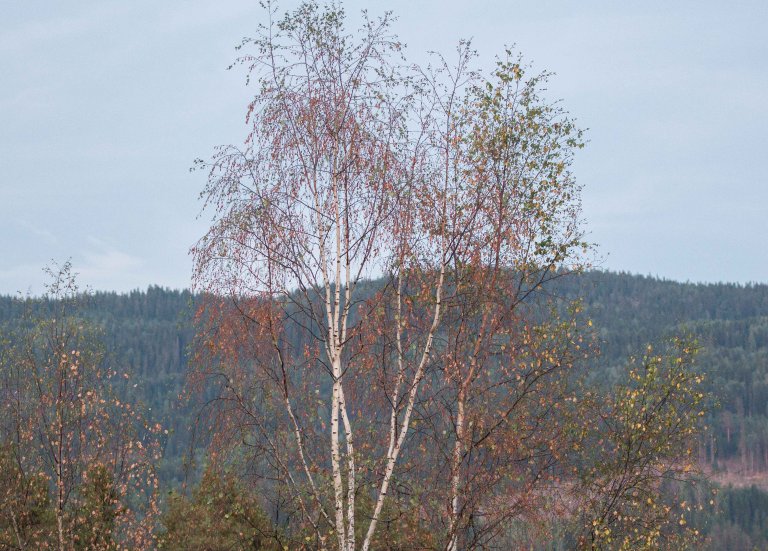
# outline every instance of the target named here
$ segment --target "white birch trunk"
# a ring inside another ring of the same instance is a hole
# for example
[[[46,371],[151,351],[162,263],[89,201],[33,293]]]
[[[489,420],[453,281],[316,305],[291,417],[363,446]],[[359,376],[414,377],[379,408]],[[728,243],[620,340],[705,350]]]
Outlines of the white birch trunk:
[[[465,417],[463,388],[459,393],[457,406],[456,435],[452,460],[451,505],[450,542],[448,546],[448,551],[458,551],[458,531],[460,504],[460,489],[461,467],[463,451],[464,425]]]
[[[346,533],[344,513],[344,505],[343,484],[341,472],[341,465],[339,445],[339,406],[340,386],[337,373],[341,373],[338,359],[334,359],[333,364],[333,374],[336,379],[333,385],[332,396],[331,429],[331,449],[332,469],[333,473],[335,522],[340,551],[346,551]]]
[[[355,547],[355,503],[356,475],[353,440],[352,429],[347,412],[345,397],[344,396],[343,385],[340,384],[340,409],[345,432],[346,445],[347,451],[347,550],[354,551]]]
[[[397,399],[393,400],[390,429],[390,440],[385,471],[370,524],[362,547],[363,551],[368,551],[378,522],[396,462],[408,431],[410,420],[419,386],[424,374],[424,370],[430,354],[434,336],[440,321],[442,302],[442,295],[445,272],[445,262],[442,262],[435,302],[435,307],[433,319],[423,352],[412,383],[400,433],[396,439],[398,410]],[[400,334],[400,283],[398,283],[398,314],[397,318],[398,330],[397,336],[399,360],[399,372],[395,398],[404,372]]]

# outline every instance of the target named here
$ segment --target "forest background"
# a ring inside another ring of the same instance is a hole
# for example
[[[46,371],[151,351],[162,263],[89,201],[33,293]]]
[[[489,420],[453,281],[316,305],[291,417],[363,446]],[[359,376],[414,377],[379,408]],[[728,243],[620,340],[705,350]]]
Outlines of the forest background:
[[[583,297],[585,313],[592,320],[602,352],[595,362],[592,376],[597,384],[609,382],[619,373],[628,355],[641,354],[648,342],[657,342],[684,331],[697,335],[701,349],[697,363],[706,376],[706,389],[717,397],[718,404],[706,417],[707,428],[696,453],[711,488],[720,488],[714,499],[716,505],[692,516],[690,521],[710,538],[709,549],[750,550],[768,545],[768,338],[768,285],[688,284],[620,273],[592,272],[562,282],[559,291],[566,295]],[[190,293],[153,287],[127,294],[98,292],[89,299],[82,315],[102,328],[101,339],[110,356],[134,376],[118,386],[118,394],[143,405],[153,423],[159,423],[169,431],[161,439],[163,457],[156,470],[162,494],[195,488],[206,453],[207,438],[188,429],[195,426],[199,409],[184,398],[189,364],[189,352],[195,333],[193,318],[199,299]],[[52,305],[40,300],[29,302],[6,296],[0,299],[0,322],[6,335],[20,325],[28,308],[45,311]],[[695,499],[707,506],[708,492]]]

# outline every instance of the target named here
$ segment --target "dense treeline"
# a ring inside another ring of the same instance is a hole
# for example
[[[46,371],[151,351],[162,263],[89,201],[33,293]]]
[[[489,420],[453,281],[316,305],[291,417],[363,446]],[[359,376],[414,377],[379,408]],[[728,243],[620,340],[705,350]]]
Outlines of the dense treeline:
[[[114,382],[115,391],[124,400],[134,403],[145,411],[152,423],[159,423],[168,431],[163,438],[164,455],[158,472],[161,483],[166,486],[177,486],[184,477],[184,458],[190,443],[189,421],[193,417],[183,398],[189,351],[194,334],[192,319],[195,307],[192,295],[187,291],[173,291],[154,286],[144,291],[136,291],[126,294],[99,292],[87,296],[80,306],[80,315],[99,328],[98,340],[107,352],[107,360],[129,376]],[[0,331],[2,335],[11,335],[23,324],[28,323],[28,311],[41,316],[52,312],[53,304],[47,300],[33,300],[0,296]]]
[[[742,486],[713,493],[707,484],[689,491],[688,504],[693,507],[691,522],[712,539],[712,548],[748,549],[764,547],[768,541],[768,494],[750,484],[768,479],[759,477],[768,471],[768,285],[686,284],[624,274],[591,272],[582,276],[560,279],[552,291],[567,297],[582,297],[584,315],[591,320],[600,354],[588,371],[594,383],[616,381],[628,356],[641,356],[646,345],[685,331],[695,335],[701,348],[697,361],[719,405],[707,416],[708,429],[698,451],[700,463],[718,480]],[[114,383],[119,398],[142,406],[151,424],[160,423],[168,432],[160,437],[164,455],[157,471],[162,489],[180,488],[185,478],[189,452],[197,444],[193,438],[197,408],[184,399],[188,363],[195,330],[193,320],[198,301],[189,293],[155,287],[127,294],[95,293],[85,302],[81,315],[99,328],[101,341],[111,362],[130,375]],[[56,306],[48,300],[0,297],[0,330],[4,336],[12,335],[26,322],[29,309],[43,314]],[[167,521],[175,528],[185,516],[204,513],[189,513],[212,486],[232,487],[229,481],[215,482],[209,477],[204,487],[192,493],[191,502],[175,496]],[[709,502],[716,504],[714,514]]]

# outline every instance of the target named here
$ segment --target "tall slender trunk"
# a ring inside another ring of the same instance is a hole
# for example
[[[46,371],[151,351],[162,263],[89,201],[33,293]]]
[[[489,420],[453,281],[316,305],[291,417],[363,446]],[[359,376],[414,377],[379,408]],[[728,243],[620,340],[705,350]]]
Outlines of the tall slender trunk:
[[[355,547],[355,508],[356,474],[352,429],[347,410],[343,387],[340,387],[340,401],[339,405],[345,433],[345,439],[347,451],[347,550],[354,551]]]
[[[62,397],[61,387],[59,393],[59,405],[57,405],[57,418],[59,427],[58,442],[58,459],[56,471],[57,501],[56,514],[58,537],[59,551],[65,551],[64,530],[63,524],[64,508],[64,472],[63,443],[64,437],[62,416],[60,408]]]
[[[464,389],[461,388],[458,395],[457,402],[456,435],[452,460],[451,503],[450,542],[448,546],[448,551],[458,551],[458,538],[460,503],[460,489],[461,467],[463,452],[464,429],[465,415],[465,400]]]
[[[13,530],[16,537],[19,549],[23,551],[25,547],[24,541],[22,540],[18,525],[16,518],[16,515],[14,511],[12,506],[8,508],[11,519]]]
[[[63,518],[63,513],[60,507],[57,507],[56,515],[58,538],[58,543],[59,551],[65,551],[64,539]]]
[[[398,377],[392,406],[390,424],[390,441],[387,456],[387,461],[374,512],[363,543],[362,551],[368,551],[385,500],[395,464],[409,429],[409,425],[419,387],[425,371],[426,365],[431,353],[434,337],[441,318],[443,285],[445,280],[446,264],[444,260],[441,265],[440,275],[435,297],[435,306],[432,323],[425,344],[409,393],[401,428],[398,435],[397,429],[398,411],[397,398],[404,376],[404,361],[401,334],[401,273],[398,277],[398,305],[396,321],[397,325]]]
[[[340,551],[346,551],[346,535],[344,505],[343,484],[341,470],[341,465],[339,445],[339,422],[340,394],[341,388],[339,379],[341,370],[340,365],[340,360],[338,357],[333,359],[333,371],[334,381],[332,393],[331,434],[331,452],[335,506],[335,522]]]

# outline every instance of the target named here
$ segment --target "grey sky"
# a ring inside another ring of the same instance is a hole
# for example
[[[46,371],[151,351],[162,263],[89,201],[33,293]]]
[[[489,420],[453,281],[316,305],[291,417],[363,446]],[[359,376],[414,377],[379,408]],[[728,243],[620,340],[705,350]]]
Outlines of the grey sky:
[[[187,171],[195,157],[208,157],[214,145],[241,141],[248,92],[242,71],[225,71],[235,56],[234,46],[253,30],[262,13],[256,1],[100,1],[59,2],[32,0],[0,3],[0,293],[42,289],[42,265],[71,257],[83,283],[98,289],[127,290],[152,284],[187,287],[192,266],[186,251],[205,230],[206,220],[196,220],[204,175]],[[474,1],[395,0],[386,2],[349,1],[344,4],[351,15],[366,6],[372,13],[391,8],[400,18],[395,27],[411,56],[423,59],[424,50],[451,51],[460,37],[471,37],[482,58],[489,61],[511,43],[537,68],[556,72],[548,89],[589,131],[590,145],[577,157],[576,176],[584,186],[584,212],[590,239],[599,244],[604,267],[691,281],[768,281],[768,177],[765,170],[768,120],[768,2]]]

